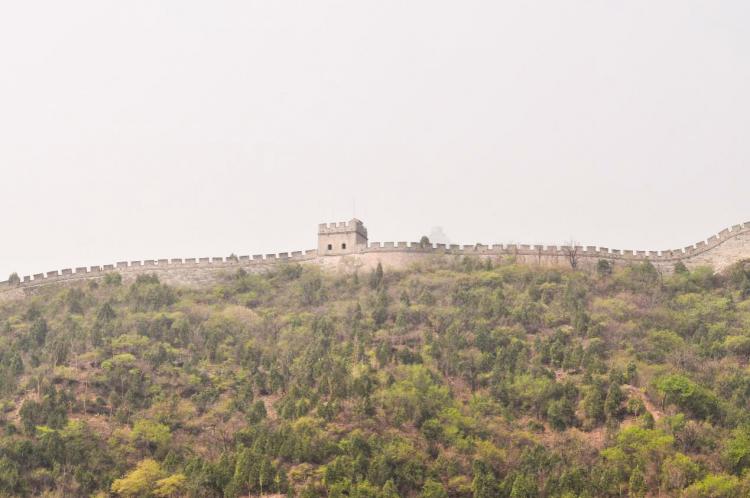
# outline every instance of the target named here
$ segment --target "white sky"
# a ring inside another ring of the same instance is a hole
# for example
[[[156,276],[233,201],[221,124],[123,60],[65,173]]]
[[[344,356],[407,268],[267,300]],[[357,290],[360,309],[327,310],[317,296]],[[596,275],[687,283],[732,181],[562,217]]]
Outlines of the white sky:
[[[25,1],[0,0],[0,281],[13,270],[23,274],[124,260],[262,253],[314,248],[318,222],[348,220],[354,212],[366,223],[372,241],[416,240],[438,224],[455,243],[562,243],[569,240],[621,249],[662,249],[685,246],[730,225],[750,220],[750,3],[745,1],[440,1],[432,0],[314,1]]]

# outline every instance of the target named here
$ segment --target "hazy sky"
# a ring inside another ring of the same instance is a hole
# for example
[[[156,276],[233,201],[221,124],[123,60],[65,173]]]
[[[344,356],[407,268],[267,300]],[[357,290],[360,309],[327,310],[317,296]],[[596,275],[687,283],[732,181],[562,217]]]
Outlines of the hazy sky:
[[[13,270],[23,274],[124,260],[277,252],[315,247],[317,223],[350,219],[354,213],[366,222],[372,241],[415,240],[440,225],[454,243],[496,242],[561,243],[570,240],[622,249],[662,249],[685,246],[750,216],[750,1],[626,1],[294,1],[4,1],[0,6],[0,281]]]

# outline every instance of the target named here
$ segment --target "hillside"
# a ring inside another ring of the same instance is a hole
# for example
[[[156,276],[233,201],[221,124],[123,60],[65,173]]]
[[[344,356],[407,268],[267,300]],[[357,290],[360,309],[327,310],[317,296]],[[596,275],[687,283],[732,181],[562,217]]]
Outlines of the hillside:
[[[141,275],[130,285],[114,272],[102,280],[39,289],[36,296],[0,304],[0,496],[230,497],[269,495],[377,498],[408,497],[729,497],[750,495],[750,369],[750,273],[739,264],[716,276],[709,268],[680,269],[665,277],[647,262],[613,270],[604,260],[595,270],[547,269],[508,262],[491,264],[467,258],[454,263],[426,262],[406,270],[343,275],[291,263],[264,274],[235,273],[217,285],[194,290],[167,286],[155,276]]]

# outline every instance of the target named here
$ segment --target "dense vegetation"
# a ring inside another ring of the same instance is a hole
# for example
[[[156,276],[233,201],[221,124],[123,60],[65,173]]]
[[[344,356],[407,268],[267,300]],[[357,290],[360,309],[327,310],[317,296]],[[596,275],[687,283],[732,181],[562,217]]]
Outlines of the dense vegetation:
[[[42,289],[35,297],[0,305],[0,496],[236,497],[274,494],[307,497],[640,497],[732,497],[750,494],[750,369],[750,273],[740,264],[724,275],[678,267],[673,276],[662,276],[649,263],[615,270],[603,260],[595,271],[547,269],[467,259],[453,262],[435,261],[407,271],[328,275],[313,267],[283,266],[267,276],[238,272],[211,289],[174,289],[147,275],[126,286],[117,274],[76,287]]]

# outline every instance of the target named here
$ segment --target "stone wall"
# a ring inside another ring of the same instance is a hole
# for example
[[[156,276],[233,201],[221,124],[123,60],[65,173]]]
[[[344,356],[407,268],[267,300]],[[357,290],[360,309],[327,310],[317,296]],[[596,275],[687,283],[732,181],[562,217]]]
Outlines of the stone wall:
[[[141,274],[157,274],[162,281],[171,285],[193,287],[211,284],[241,268],[249,272],[264,272],[283,262],[294,262],[317,265],[327,270],[340,271],[370,270],[379,263],[388,268],[405,268],[412,264],[433,259],[454,259],[468,257],[498,260],[511,259],[528,264],[570,267],[573,260],[581,268],[594,267],[601,258],[618,265],[649,261],[666,273],[671,272],[677,262],[682,262],[689,268],[708,265],[719,272],[739,260],[750,259],[750,222],[721,231],[716,235],[685,248],[660,251],[639,251],[612,249],[592,246],[580,247],[502,244],[488,245],[452,245],[438,244],[423,246],[416,242],[375,242],[360,246],[353,254],[321,255],[317,249],[287,253],[247,256],[228,258],[219,257],[191,259],[168,259],[122,262],[100,266],[72,268],[24,276],[20,284],[14,285],[0,281],[0,301],[23,297],[41,286],[60,285],[84,280],[99,279],[109,272],[119,272],[127,283]]]
[[[327,256],[357,253],[367,248],[368,237],[366,229],[361,221],[355,218],[348,222],[344,222],[325,224],[320,224],[318,231],[318,254]]]

